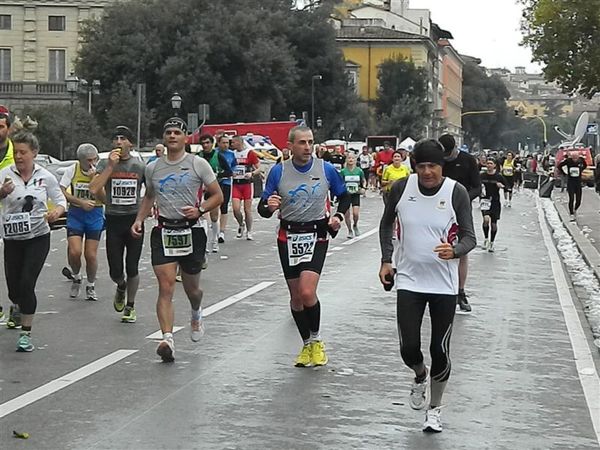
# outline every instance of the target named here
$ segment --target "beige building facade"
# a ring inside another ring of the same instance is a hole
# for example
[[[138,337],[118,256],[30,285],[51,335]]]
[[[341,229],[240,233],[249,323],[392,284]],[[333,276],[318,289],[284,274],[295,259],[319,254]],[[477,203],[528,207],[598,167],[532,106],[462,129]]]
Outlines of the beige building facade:
[[[80,32],[86,20],[101,16],[105,7],[117,0],[58,0],[34,1],[0,0],[0,103],[20,106],[28,101],[43,104],[56,100],[64,100],[67,96],[64,81],[73,69],[80,40]]]

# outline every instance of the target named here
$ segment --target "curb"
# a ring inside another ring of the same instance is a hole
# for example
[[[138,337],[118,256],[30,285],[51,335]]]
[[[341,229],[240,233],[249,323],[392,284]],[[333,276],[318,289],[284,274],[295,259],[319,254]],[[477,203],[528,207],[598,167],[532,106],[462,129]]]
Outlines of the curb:
[[[555,207],[563,224],[568,231],[580,251],[583,258],[593,271],[599,282],[600,280],[600,253],[592,244],[589,240],[582,232],[576,222],[571,222],[568,211],[563,204],[552,199]]]

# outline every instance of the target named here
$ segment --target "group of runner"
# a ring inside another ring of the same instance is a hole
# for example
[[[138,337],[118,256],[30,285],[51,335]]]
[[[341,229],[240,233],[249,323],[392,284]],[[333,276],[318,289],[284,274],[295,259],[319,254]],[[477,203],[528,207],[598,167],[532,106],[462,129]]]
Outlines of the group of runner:
[[[33,161],[40,147],[33,133],[23,130],[8,138],[9,116],[0,113],[0,170],[0,202],[2,209],[5,269],[11,304],[7,325],[12,328],[22,327],[16,350],[30,353],[34,348],[30,333],[36,308],[35,285],[50,248],[50,224],[65,211],[68,201],[67,226],[69,267],[63,271],[72,281],[70,296],[78,297],[82,283],[82,254],[86,261],[86,299],[96,301],[97,248],[104,227],[110,277],[115,284],[113,306],[125,323],[136,322],[135,300],[139,284],[138,269],[148,217],[154,215],[155,223],[150,234],[151,262],[158,282],[157,315],[163,337],[155,351],[164,362],[175,361],[173,298],[178,270],[190,305],[190,339],[196,343],[204,333],[200,274],[206,263],[206,249],[216,253],[225,239],[229,195],[233,198],[233,212],[238,225],[237,237],[252,240],[252,179],[259,171],[257,156],[244,148],[242,138],[204,135],[200,138],[202,153],[198,156],[185,152],[187,125],[181,118],[170,118],[163,127],[164,154],[147,165],[132,156],[134,134],[126,126],[117,126],[112,134],[113,148],[108,158],[99,162],[97,149],[91,144],[82,144],[77,151],[77,163],[59,180]],[[453,138],[448,134],[437,140],[418,141],[409,159],[402,152],[387,148],[381,178],[385,207],[379,230],[382,257],[379,278],[386,289],[396,288],[398,332],[402,359],[415,374],[408,402],[413,409],[426,409],[423,431],[442,432],[441,411],[443,394],[451,372],[449,346],[456,305],[463,311],[471,310],[464,291],[467,275],[467,255],[476,245],[471,205],[474,198],[489,199],[490,209],[482,207],[484,234],[491,227],[491,250],[497,228],[491,211],[500,205],[499,189],[507,185],[505,176],[500,178],[495,161],[487,161],[486,173],[480,175],[476,159],[458,150]],[[358,209],[368,181],[361,159],[348,154],[340,166],[315,156],[311,128],[300,126],[291,129],[288,140],[289,154],[270,169],[257,211],[265,219],[277,214],[279,225],[276,239],[279,257],[290,298],[290,310],[303,344],[294,362],[298,368],[327,365],[328,357],[321,331],[321,307],[317,291],[331,236],[335,237],[345,219],[349,237],[358,236]],[[431,316],[431,366],[426,366],[421,349],[421,322],[427,305]],[[335,198],[335,212],[330,198]]]

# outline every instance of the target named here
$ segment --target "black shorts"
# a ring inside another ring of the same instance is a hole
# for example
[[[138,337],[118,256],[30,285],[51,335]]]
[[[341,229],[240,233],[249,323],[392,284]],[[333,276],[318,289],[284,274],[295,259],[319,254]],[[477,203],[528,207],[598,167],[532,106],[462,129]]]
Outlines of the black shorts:
[[[367,180],[369,180],[370,176],[371,173],[370,168],[363,168],[362,170],[364,175],[364,179]]]
[[[219,183],[219,185],[222,191],[223,195],[223,202],[220,206],[220,210],[221,214],[227,214],[228,212],[229,203],[231,198],[231,185],[223,184],[224,183]],[[210,194],[207,192],[204,193],[204,198],[206,199],[210,198]]]
[[[151,256],[152,266],[157,266],[172,263],[179,263],[182,271],[192,275],[200,273],[205,259],[205,254],[207,242],[207,235],[202,227],[192,227],[192,235],[193,251],[190,255],[173,257],[164,255],[164,251],[162,243],[161,228],[153,227],[151,234]]]
[[[351,194],[351,204],[354,208],[354,206],[360,207],[360,197],[361,197],[359,193],[354,193],[356,194]]]
[[[505,182],[505,186],[504,191],[507,192],[512,192],[514,185],[514,177],[512,176],[504,176]]]
[[[501,210],[501,205],[499,201],[497,203],[495,202],[492,203],[490,210],[486,211],[482,211],[482,217],[489,216],[492,223],[494,223],[500,220]]]
[[[279,255],[285,279],[296,279],[300,277],[301,272],[306,271],[314,272],[320,275],[324,264],[328,247],[328,240],[318,240],[315,245],[313,257],[310,262],[301,263],[295,266],[290,266],[289,263],[287,242],[279,240],[277,242]]]

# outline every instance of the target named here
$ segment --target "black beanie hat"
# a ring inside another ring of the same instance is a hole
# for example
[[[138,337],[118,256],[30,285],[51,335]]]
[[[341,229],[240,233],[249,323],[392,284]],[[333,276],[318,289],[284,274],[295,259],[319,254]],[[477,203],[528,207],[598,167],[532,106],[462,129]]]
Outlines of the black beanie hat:
[[[441,143],[444,148],[445,153],[448,154],[452,152],[456,146],[456,142],[453,136],[449,134],[444,134],[439,138],[439,142]]]
[[[173,117],[169,119],[168,119],[163,126],[163,133],[169,128],[176,128],[180,129],[183,133],[187,133],[188,127],[186,122],[182,119],[178,117]]]
[[[126,126],[121,125],[116,127],[113,133],[112,137],[113,141],[117,136],[122,136],[129,140],[132,144],[135,142],[135,139],[132,131]]]
[[[427,140],[422,140],[415,144],[412,154],[412,156],[416,164],[423,163],[431,163],[443,166],[445,161],[444,158],[444,148],[436,139],[425,139]]]

